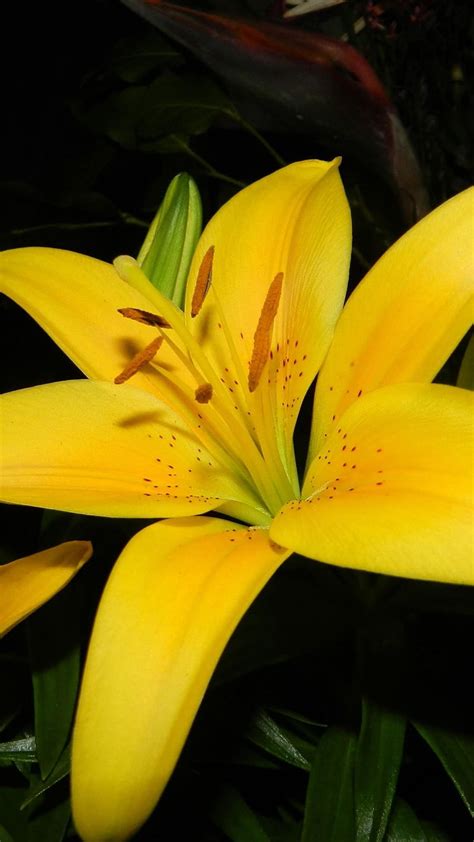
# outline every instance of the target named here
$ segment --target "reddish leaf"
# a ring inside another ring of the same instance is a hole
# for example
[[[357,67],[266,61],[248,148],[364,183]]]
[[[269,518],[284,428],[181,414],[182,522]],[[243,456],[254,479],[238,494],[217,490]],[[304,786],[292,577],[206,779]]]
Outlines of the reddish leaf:
[[[389,183],[396,192],[405,220],[410,223],[427,212],[427,200],[417,160],[395,109],[377,76],[363,56],[345,42],[316,33],[277,23],[263,22],[253,23],[155,0],[122,0],[124,4],[144,17],[160,30],[190,50],[249,100],[257,101],[263,113],[291,131],[311,133],[334,154],[343,154],[357,161]]]

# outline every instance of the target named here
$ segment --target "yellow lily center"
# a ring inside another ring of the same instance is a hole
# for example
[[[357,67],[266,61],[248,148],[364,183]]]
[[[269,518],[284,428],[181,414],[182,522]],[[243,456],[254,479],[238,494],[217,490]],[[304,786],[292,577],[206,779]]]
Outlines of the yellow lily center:
[[[273,357],[272,344],[273,326],[278,309],[284,278],[283,272],[279,272],[270,283],[255,331],[251,359],[245,359],[236,345],[212,281],[214,247],[210,246],[201,263],[191,301],[190,319],[155,288],[150,298],[158,313],[128,308],[119,310],[122,315],[158,330],[158,336],[136,355],[114,381],[122,384],[148,363],[152,362],[162,343],[166,342],[176,356],[178,376],[169,377],[157,358],[156,367],[160,375],[158,387],[161,396],[183,420],[221,466],[237,476],[245,489],[251,489],[269,518],[274,516],[286,502],[300,495],[296,471],[290,479],[278,447],[277,431],[257,416],[261,403],[250,399],[258,389],[265,367]],[[212,296],[211,303],[218,320],[218,329],[222,330],[233,369],[223,369],[229,375],[228,381],[217,371],[214,363],[204,351],[193,332],[194,321],[203,318],[202,306],[207,296]],[[121,278],[136,288],[149,283],[135,260],[122,255],[113,262]],[[190,376],[195,388],[187,386]]]

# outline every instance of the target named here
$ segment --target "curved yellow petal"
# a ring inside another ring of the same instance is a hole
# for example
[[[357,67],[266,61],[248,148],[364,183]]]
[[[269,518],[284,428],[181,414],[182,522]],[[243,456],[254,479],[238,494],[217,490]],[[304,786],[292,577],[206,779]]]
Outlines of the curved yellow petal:
[[[123,551],[111,575],[99,607],[86,663],[73,740],[72,773],[73,814],[78,831],[84,842],[118,842],[129,838],[151,813],[172,772],[219,657],[240,618],[288,553],[270,542],[266,530],[247,530],[224,520],[203,517],[172,520],[155,524],[138,533]]]
[[[398,384],[377,390],[351,405],[330,434],[324,447],[310,466],[304,489],[305,500],[288,503],[274,521],[269,533],[273,539],[304,555],[336,565],[413,578],[474,585],[474,529],[473,496],[474,459],[474,395],[466,390],[447,386],[424,384]]]
[[[46,602],[66,585],[92,555],[92,545],[85,541],[71,541],[0,566],[0,638]]]
[[[197,247],[189,275],[186,308],[189,326],[197,336],[229,392],[229,398],[254,427],[266,455],[280,457],[288,473],[293,472],[292,435],[301,400],[316,374],[327,351],[343,302],[347,284],[351,239],[350,213],[338,171],[338,162],[306,161],[290,165],[256,182],[237,194],[215,214],[204,231]],[[254,352],[254,337],[270,287],[281,272],[283,277],[275,318],[267,331],[260,327],[263,370],[258,369],[257,386],[249,393],[249,364]],[[193,318],[190,311],[201,267],[207,281],[212,274],[210,286],[199,313]],[[209,274],[208,256],[211,246],[214,250],[211,270]]]
[[[355,290],[345,307],[336,329],[333,342],[319,376],[316,393],[310,459],[315,455],[331,425],[358,396],[384,385],[401,382],[430,382],[468,329],[473,319],[474,265],[473,233],[474,187],[456,196],[436,209],[411,229],[386,252]]]
[[[117,312],[119,308],[136,308],[149,311],[151,307],[147,297],[123,281],[111,265],[99,260],[69,251],[49,248],[22,248],[0,252],[0,289],[28,312],[87,376],[93,379],[112,380],[123,370],[134,355],[145,347],[156,335],[156,331],[125,318]],[[180,367],[168,347],[163,345],[155,361],[134,377],[133,385],[155,393],[159,382],[156,372],[162,367],[169,375],[177,372]]]
[[[236,476],[216,462],[215,458],[172,411],[155,397],[141,390],[85,380],[50,384],[7,394],[1,398],[3,426],[2,458],[3,464],[2,497],[8,502],[114,517],[162,517],[207,511],[228,500],[235,500],[251,506],[259,504]]]

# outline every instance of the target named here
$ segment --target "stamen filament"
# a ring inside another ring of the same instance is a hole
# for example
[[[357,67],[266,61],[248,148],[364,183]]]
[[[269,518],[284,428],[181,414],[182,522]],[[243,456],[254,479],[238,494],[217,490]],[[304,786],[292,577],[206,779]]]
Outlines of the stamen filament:
[[[264,420],[261,424],[259,418],[263,419],[267,413],[262,401],[259,401],[259,411],[255,413],[255,394],[250,396],[254,400],[249,404],[246,399],[246,408],[250,410],[250,417],[245,415],[244,419],[250,435],[259,447],[271,475],[276,471],[277,477],[274,484],[277,489],[284,485],[289,497],[297,497],[298,481],[294,487],[289,479],[283,467],[276,443],[272,438],[265,433],[266,425]],[[235,368],[243,390],[247,390],[246,397],[248,393],[247,379],[231,333],[218,295],[215,286],[211,286],[211,290],[218,313]],[[250,429],[253,421],[255,428],[255,433]],[[282,280],[284,273],[279,273]],[[282,470],[277,470],[280,465]]]
[[[231,333],[228,324],[225,314],[218,295],[214,285],[211,290],[218,313],[220,322],[222,326],[226,340],[231,356],[242,390],[247,389],[247,378],[239,356]],[[243,420],[250,436],[255,439],[248,416],[244,415]],[[245,410],[249,409],[248,403],[245,394]]]
[[[299,485],[297,479],[295,484],[292,483],[285,469],[278,446],[275,428],[275,422],[274,407],[268,404],[269,390],[258,389],[253,395],[253,410],[252,414],[254,418],[258,437],[266,464],[273,465],[279,488],[283,488],[286,495],[286,500],[299,497]]]
[[[234,445],[231,440],[237,431],[236,426],[232,418],[229,423],[228,412],[223,413],[220,405],[213,400],[213,407],[226,425],[231,437],[227,442],[228,449],[232,451],[234,460],[241,462],[242,445],[242,441],[239,437]],[[198,390],[202,384],[202,376],[190,358],[186,356],[176,343],[172,339],[169,333],[162,334],[165,340],[175,353],[183,365],[193,376],[196,380]],[[247,430],[248,434],[255,447],[255,451],[263,462],[256,443],[255,443],[250,430]],[[240,418],[241,422],[243,416],[246,423],[246,417],[241,414]],[[215,431],[214,435],[219,439],[219,434]],[[222,314],[223,322],[223,326],[225,322],[225,316]],[[257,475],[261,475],[259,471]]]
[[[285,501],[274,486],[263,458],[254,441],[240,421],[229,410],[229,398],[224,388],[198,343],[185,324],[182,312],[156,288],[152,286],[144,275],[134,258],[127,256],[120,256],[114,260],[114,265],[121,278],[135,288],[144,287],[149,300],[154,303],[162,316],[172,326],[204,376],[200,381],[204,379],[213,386],[213,405],[224,420],[231,436],[234,440],[233,448],[238,453],[244,453],[247,467],[271,512],[276,513]],[[142,277],[146,280],[144,285]]]
[[[208,451],[212,457],[221,467],[233,474],[237,471],[246,489],[251,493],[255,494],[255,485],[246,467],[241,461],[229,456],[227,452],[219,445],[219,436],[212,423],[206,419],[206,425],[197,424],[195,412],[191,408],[193,399],[189,388],[173,374],[173,379],[160,370],[159,392],[163,399],[181,418]],[[259,510],[267,510],[261,498],[258,502],[261,507]],[[176,387],[181,391],[182,395],[177,398]]]

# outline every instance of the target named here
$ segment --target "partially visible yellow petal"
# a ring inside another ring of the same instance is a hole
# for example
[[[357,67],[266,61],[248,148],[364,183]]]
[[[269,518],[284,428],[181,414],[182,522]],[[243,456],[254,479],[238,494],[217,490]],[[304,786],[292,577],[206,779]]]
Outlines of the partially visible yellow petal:
[[[452,198],[424,218],[388,250],[358,286],[347,303],[337,326],[333,342],[318,379],[314,409],[314,424],[310,453],[310,460],[322,445],[325,434],[350,403],[376,388],[398,382],[430,382],[472,324],[473,317],[474,265],[473,228],[474,192],[473,188]]]
[[[223,520],[204,517],[179,519],[158,523],[138,533],[124,550],[114,568],[100,604],[87,657],[74,734],[72,765],[72,791],[74,820],[83,842],[119,842],[132,836],[151,813],[172,772],[219,657],[240,618],[288,553],[270,542],[266,530],[248,530]]]
[[[125,318],[117,312],[119,308],[153,309],[149,299],[122,280],[112,266],[102,261],[69,251],[49,248],[23,248],[0,252],[0,289],[20,305],[40,324],[59,346],[89,378],[113,381],[136,353],[142,349],[157,335],[156,331]],[[172,375],[178,371],[177,359],[165,344],[153,363],[134,377],[133,385],[155,393],[159,385],[159,367]]]
[[[302,398],[316,374],[327,351],[344,298],[347,283],[351,240],[350,212],[339,175],[338,162],[306,161],[288,166],[256,182],[237,194],[217,212],[203,232],[191,267],[187,291],[188,323],[209,356],[229,393],[230,401],[245,415],[251,411],[250,427],[254,425],[268,456],[275,445],[288,471],[292,471],[292,433]],[[249,363],[253,355],[254,336],[269,288],[278,274],[283,273],[281,296],[270,336],[270,353],[256,389],[250,395],[248,387]],[[210,247],[214,247],[211,284],[199,315],[194,318],[189,314],[200,267]],[[229,336],[234,352],[229,350]]]
[[[71,541],[0,566],[0,637],[6,633],[46,602],[66,585],[93,553],[91,543],[84,541]]]
[[[473,500],[474,460],[474,397],[472,393],[455,387],[424,384],[399,384],[377,390],[351,405],[328,437],[326,444],[310,466],[303,493],[307,499],[288,504],[275,519],[270,530],[271,538],[300,553],[327,563],[405,577],[474,585],[474,523]]]
[[[113,517],[162,517],[206,512],[229,499],[253,506],[259,504],[243,484],[239,484],[239,476],[217,463],[215,458],[171,410],[156,398],[142,390],[83,380],[50,384],[7,394],[1,398],[3,421],[2,459],[3,463],[2,497],[7,502]]]

